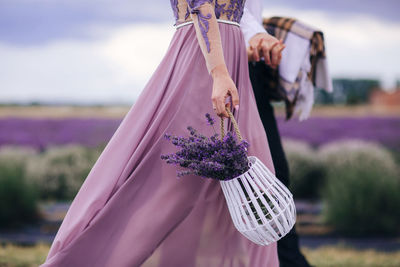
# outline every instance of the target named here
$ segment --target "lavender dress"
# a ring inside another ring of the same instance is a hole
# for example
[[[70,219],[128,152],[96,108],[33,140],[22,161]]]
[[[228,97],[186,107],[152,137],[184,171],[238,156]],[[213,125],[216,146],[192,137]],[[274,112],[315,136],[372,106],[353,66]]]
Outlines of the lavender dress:
[[[249,241],[236,230],[231,220],[219,182],[194,176],[176,178],[176,168],[162,161],[159,155],[175,151],[175,147],[163,138],[164,133],[187,134],[186,128],[189,124],[205,134],[213,134],[212,128],[205,123],[204,113],[214,114],[211,101],[212,79],[207,70],[210,65],[205,60],[204,51],[208,50],[207,45],[201,49],[199,35],[213,46],[208,34],[208,14],[197,13],[203,20],[198,31],[193,24],[181,24],[191,20],[189,13],[199,11],[194,7],[211,2],[217,18],[235,22],[240,21],[244,3],[240,0],[202,0],[198,1],[182,0],[171,0],[177,24],[185,25],[176,30],[167,53],[135,103],[125,117],[93,167],[72,203],[55,238],[43,267],[100,267],[104,266],[113,267],[155,266],[166,267],[245,267],[278,267],[276,244],[264,247],[256,245]],[[235,115],[243,136],[250,143],[249,154],[257,156],[274,172],[266,135],[258,113],[249,77],[245,44],[240,27],[222,22],[217,22],[223,53],[227,67],[238,89],[240,100],[240,109]],[[232,130],[230,123],[226,123],[228,130]]]

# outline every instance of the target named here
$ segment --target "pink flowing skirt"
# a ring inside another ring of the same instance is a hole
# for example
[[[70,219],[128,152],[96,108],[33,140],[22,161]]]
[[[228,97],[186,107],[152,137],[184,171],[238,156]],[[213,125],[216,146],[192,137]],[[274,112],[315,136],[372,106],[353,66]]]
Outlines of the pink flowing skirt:
[[[234,228],[219,181],[194,176],[176,177],[176,166],[166,164],[159,155],[175,152],[176,148],[163,138],[164,133],[187,135],[186,127],[190,125],[202,133],[210,136],[215,132],[206,122],[204,114],[209,113],[219,120],[213,111],[211,102],[212,80],[206,69],[204,57],[200,50],[193,25],[188,25],[177,29],[165,56],[135,103],[131,108],[100,156],[73,201],[53,242],[45,263],[40,266],[69,267],[73,266],[86,267],[126,267],[140,266],[183,267],[240,267],[278,267],[276,243],[266,246],[259,246],[246,239]],[[238,89],[240,100],[240,110],[234,114],[244,138],[250,142],[249,155],[255,155],[274,172],[266,134],[258,113],[249,77],[244,38],[239,26],[219,23],[225,60],[230,74]],[[226,124],[227,130],[233,130],[227,119]]]

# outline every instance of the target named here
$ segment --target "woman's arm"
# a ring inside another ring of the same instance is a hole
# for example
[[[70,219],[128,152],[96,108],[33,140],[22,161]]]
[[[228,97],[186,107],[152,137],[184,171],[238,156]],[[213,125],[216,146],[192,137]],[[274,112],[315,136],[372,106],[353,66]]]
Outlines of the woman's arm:
[[[209,73],[217,66],[221,65],[226,67],[223,53],[220,35],[218,24],[216,18],[213,4],[214,0],[187,0],[189,7],[191,17],[193,21],[200,47],[202,51],[206,61],[206,65]]]
[[[212,75],[213,81],[213,87],[212,100],[213,106],[218,116],[222,116],[229,117],[225,109],[225,101],[228,96],[232,96],[233,105],[238,108],[239,100],[236,86],[232,80],[227,69],[224,58],[219,28],[214,9],[213,0],[186,0],[189,6],[190,14],[194,24],[199,44],[205,59],[208,72]]]

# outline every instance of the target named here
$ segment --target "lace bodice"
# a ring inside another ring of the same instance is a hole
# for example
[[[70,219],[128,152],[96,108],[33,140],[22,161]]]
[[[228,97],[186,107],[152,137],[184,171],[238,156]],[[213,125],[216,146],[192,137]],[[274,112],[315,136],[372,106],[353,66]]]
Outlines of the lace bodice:
[[[203,3],[207,2],[213,5],[214,7],[216,18],[225,20],[232,21],[239,23],[241,18],[243,14],[244,5],[245,1],[243,0],[193,0],[170,0],[175,17],[176,25],[193,20],[190,18],[190,7],[193,8],[202,4]]]

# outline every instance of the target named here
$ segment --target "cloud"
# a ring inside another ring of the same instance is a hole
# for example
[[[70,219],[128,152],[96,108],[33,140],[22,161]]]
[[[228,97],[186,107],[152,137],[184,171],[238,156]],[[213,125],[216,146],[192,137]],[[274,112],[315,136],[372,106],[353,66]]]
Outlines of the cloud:
[[[173,23],[173,14],[168,0],[152,0],[148,3],[139,0],[14,0],[0,0],[0,41],[17,45],[42,45],[57,39],[72,38],[85,40],[100,38],[104,36],[93,35],[83,29],[94,25],[107,27],[113,25],[117,27],[134,23],[160,23],[164,22]],[[333,15],[339,20],[344,16],[365,14],[385,22],[400,22],[400,17],[397,13],[400,9],[400,0],[338,0],[332,1],[310,0],[289,0],[281,1],[263,0],[265,9],[288,8],[300,12],[313,10]]]
[[[108,59],[111,65],[113,65],[118,74],[119,82],[122,83],[131,79],[130,77],[134,76],[136,81],[142,84],[146,82],[155,70],[162,58],[165,54],[175,29],[168,24],[157,24],[141,23],[136,25],[125,26],[117,29],[107,41],[103,42],[99,50],[104,57]]]
[[[111,1],[99,0],[34,0],[2,0],[0,3],[0,41],[7,43],[18,45],[41,45],[59,39],[67,38],[86,39],[92,39],[101,38],[104,36],[93,35],[84,29],[93,26],[101,26],[106,27],[113,26],[118,27],[138,22],[156,23],[165,22],[173,23],[173,13],[169,2],[164,0],[152,0],[150,4],[143,4],[143,2],[138,0],[115,0]]]
[[[283,8],[287,8],[299,11],[320,11],[334,16],[339,19],[344,16],[349,16],[363,14],[385,22],[400,22],[400,18],[397,13],[400,9],[400,1],[396,0],[338,0],[332,1],[310,0],[304,0],[300,1],[296,0],[274,1],[268,0],[263,0],[264,6],[266,9]]]
[[[138,96],[165,53],[174,30],[172,26],[167,24],[133,24],[117,28],[101,28],[93,31],[100,31],[109,37],[100,40],[84,41],[69,39],[60,40],[40,46],[26,47],[17,47],[5,44],[0,44],[0,56],[2,60],[0,64],[0,101],[17,101],[24,102],[33,100],[50,101],[83,102],[132,102]]]
[[[61,35],[56,38],[50,38],[45,42],[39,44],[21,45],[0,40],[0,102],[11,101],[30,101],[34,100],[49,101],[92,102],[118,102],[133,103],[164,56],[174,31],[171,20],[156,23],[134,22],[117,24],[91,23],[82,23],[79,29],[81,35],[89,38],[72,35]],[[400,45],[400,23],[382,21],[371,15],[343,16],[339,19],[335,16],[323,11],[269,7],[264,10],[264,16],[278,15],[293,16],[310,25],[316,26],[324,31],[326,39],[329,67],[334,77],[376,77],[384,80],[386,86],[390,86],[396,78],[400,78],[400,54],[397,49]],[[83,1],[82,5],[88,2]]]
[[[339,19],[335,16],[326,12],[316,11],[307,11],[288,8],[270,8],[263,11],[263,17],[276,16],[287,16],[296,18],[309,25],[320,29],[324,32],[324,36],[326,41],[328,60],[331,72],[334,77],[368,77],[382,79],[384,87],[392,87],[396,79],[400,79],[400,54],[398,50],[400,46],[400,22],[385,22],[369,15],[353,15],[343,16]]]

